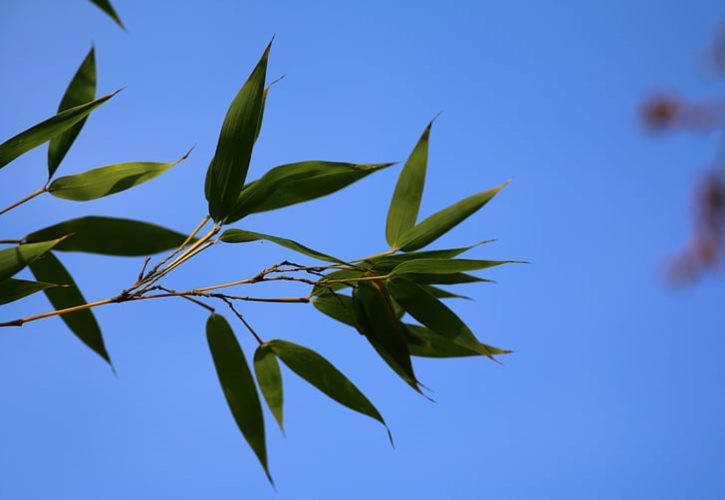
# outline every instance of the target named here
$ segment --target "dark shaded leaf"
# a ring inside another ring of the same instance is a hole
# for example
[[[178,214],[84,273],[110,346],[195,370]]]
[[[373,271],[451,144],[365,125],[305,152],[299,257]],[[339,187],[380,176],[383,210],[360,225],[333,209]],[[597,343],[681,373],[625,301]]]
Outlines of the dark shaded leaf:
[[[59,134],[67,130],[82,120],[89,114],[120,91],[116,91],[93,101],[64,111],[18,134],[0,145],[0,168],[1,168],[28,151],[44,143]]]
[[[453,274],[485,269],[509,263],[521,263],[517,261],[501,261],[483,260],[461,259],[418,259],[404,262],[394,268],[391,272],[392,275],[417,274]]]
[[[308,161],[279,166],[272,169],[260,178],[246,185],[242,191],[228,219],[231,223],[250,214],[272,210],[308,201],[331,194],[377,171],[393,165],[393,163],[377,164],[359,164],[319,161]]]
[[[145,256],[178,247],[185,241],[186,237],[182,234],[160,226],[144,222],[127,219],[92,216],[89,216],[66,221],[34,232],[25,237],[25,241],[30,242],[42,241],[67,235],[67,238],[55,246],[55,250],[95,253],[99,254],[121,256]]]
[[[208,343],[220,384],[231,412],[240,430],[262,465],[270,482],[273,482],[268,469],[265,436],[264,420],[260,403],[253,377],[241,348],[229,324],[223,316],[212,313],[207,322],[206,329]]]
[[[394,370],[399,373],[410,386],[419,391],[418,383],[416,379],[401,324],[397,317],[394,307],[386,289],[381,283],[372,284],[367,281],[360,281],[354,290],[352,298],[356,324],[359,329],[378,351],[382,350],[386,355],[382,357],[387,361],[392,360]]]
[[[392,248],[399,247],[399,240],[403,234],[414,227],[416,222],[424,188],[428,157],[428,147],[430,131],[432,126],[432,121],[424,131],[403,168],[398,179],[388,212],[386,226],[386,239]]]
[[[334,294],[328,292],[320,295],[312,301],[314,307],[324,314],[334,319],[350,326],[357,327],[355,321],[353,303],[351,297],[343,294]]]
[[[42,257],[30,264],[30,269],[37,280],[68,286],[45,289],[44,292],[48,299],[56,310],[64,309],[85,304],[85,299],[71,276],[63,265],[50,251]],[[76,336],[85,344],[110,364],[112,364],[104,342],[100,328],[90,308],[61,315],[61,318]]]
[[[126,29],[122,22],[120,18],[114,9],[109,0],[89,0],[97,6],[110,17],[115,21],[118,26],[119,26],[125,31]]]
[[[469,197],[454,204],[432,215],[404,233],[399,238],[399,249],[405,251],[414,251],[426,246],[447,232],[486,204],[502,189],[508,184],[508,182],[497,187]]]
[[[472,300],[470,297],[452,293],[446,290],[436,287],[429,285],[420,285],[423,289],[433,296],[437,298],[456,298],[468,300]]]
[[[3,281],[0,281],[0,305],[9,303],[48,288],[58,286],[58,284],[9,278]]]
[[[168,163],[150,162],[131,162],[114,164],[94,169],[75,175],[60,177],[49,185],[48,190],[52,195],[59,198],[77,201],[87,201],[96,199],[120,192],[131,188],[157,177],[184,160],[188,157],[188,153],[177,161]]]
[[[495,283],[494,281],[487,279],[481,278],[465,273],[454,273],[450,274],[416,274],[406,275],[406,278],[419,284],[430,285],[434,284],[447,285],[474,283]]]
[[[368,416],[380,422],[388,429],[386,424],[381,415],[371,402],[362,394],[352,382],[328,361],[316,352],[312,350],[290,342],[279,340],[272,340],[268,344],[274,353],[295,373],[335,401],[353,410]]]
[[[268,345],[261,345],[256,350],[254,356],[254,367],[258,384],[270,410],[283,431],[283,387],[280,369],[276,357]]]
[[[228,229],[220,237],[221,241],[229,243],[242,243],[261,240],[266,240],[316,259],[329,262],[340,263],[345,263],[336,258],[312,249],[292,240],[274,236],[237,229]]]
[[[480,349],[471,349],[456,343],[430,329],[417,325],[405,324],[406,336],[410,352],[412,356],[439,358],[457,357],[478,356],[485,355],[486,351],[494,355],[508,354],[513,351],[499,349],[488,345],[482,344]]]
[[[471,331],[459,317],[443,303],[414,282],[401,278],[397,278],[388,281],[388,289],[397,302],[412,316],[421,323],[437,333],[460,345],[471,349],[492,358],[492,354],[479,342]]]
[[[24,244],[9,248],[0,250],[0,281],[6,280],[21,270],[47,252],[61,241],[61,239],[53,239],[55,240],[41,242]],[[45,280],[51,282],[56,282],[52,280]]]
[[[210,214],[215,221],[224,221],[229,217],[243,187],[247,174],[254,144],[261,119],[267,63],[271,44],[265,50],[259,62],[236,96],[227,113],[221,129],[215,154],[208,168],[205,188]]]
[[[73,77],[62,99],[58,109],[58,114],[73,107],[85,104],[94,100],[96,92],[96,69],[94,48],[91,49]],[[88,116],[86,116],[70,128],[54,137],[50,140],[48,152],[48,162],[49,178],[52,177],[81,130]]]

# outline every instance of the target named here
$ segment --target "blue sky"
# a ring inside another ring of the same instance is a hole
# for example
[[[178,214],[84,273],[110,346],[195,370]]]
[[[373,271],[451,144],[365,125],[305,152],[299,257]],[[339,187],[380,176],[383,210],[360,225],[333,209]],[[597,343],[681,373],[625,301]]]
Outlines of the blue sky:
[[[693,187],[713,157],[717,136],[687,133],[663,138],[644,133],[636,111],[652,90],[671,88],[698,100],[722,95],[723,86],[703,70],[703,55],[725,13],[717,1],[581,2],[364,2],[114,1],[129,33],[123,32],[87,1],[4,0],[0,6],[0,140],[4,140],[52,114],[76,68],[93,42],[97,54],[99,93],[127,88],[93,115],[59,170],[60,176],[123,160],[173,161],[196,143],[192,158],[163,177],[130,191],[84,205],[43,196],[3,217],[0,238],[9,238],[86,213],[136,218],[188,232],[206,212],[203,179],[226,109],[271,37],[276,34],[268,76],[288,75],[272,92],[250,172],[251,179],[278,164],[311,159],[362,162],[404,161],[428,120],[443,111],[433,129],[423,215],[512,177],[514,182],[488,206],[436,244],[449,247],[497,237],[497,243],[475,250],[476,257],[526,259],[531,265],[499,268],[486,274],[499,284],[470,286],[475,302],[458,302],[455,308],[484,342],[517,350],[500,366],[479,359],[417,360],[417,371],[436,399],[435,405],[407,389],[355,333],[303,305],[244,307],[245,315],[266,338],[284,338],[312,347],[329,358],[369,396],[390,423],[398,448],[391,449],[379,425],[329,401],[286,371],[286,438],[279,433],[268,414],[268,450],[278,492],[273,492],[226,409],[204,339],[205,312],[181,301],[133,304],[97,310],[117,376],[54,319],[0,332],[0,497],[6,499],[248,498],[301,499],[415,498],[420,499],[717,499],[725,497],[725,413],[722,310],[724,276],[709,276],[693,287],[673,291],[662,284],[666,262],[689,238]],[[238,227],[286,236],[350,259],[385,250],[384,217],[399,169],[388,169],[330,197],[287,210],[254,216]],[[215,249],[170,278],[170,286],[190,287],[246,277],[291,255],[267,243]],[[136,276],[142,260],[68,254],[61,256],[89,299],[113,296]],[[30,152],[1,172],[0,204],[5,205],[43,185],[45,175],[45,147]],[[49,309],[44,297],[36,296],[1,310],[5,320]],[[255,342],[239,328],[243,348],[251,354]]]

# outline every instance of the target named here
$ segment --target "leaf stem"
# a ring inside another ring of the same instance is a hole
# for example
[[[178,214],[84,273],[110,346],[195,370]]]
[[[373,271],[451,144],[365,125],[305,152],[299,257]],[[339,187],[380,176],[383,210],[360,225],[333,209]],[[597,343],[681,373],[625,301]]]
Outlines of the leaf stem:
[[[15,203],[11,205],[0,211],[0,215],[2,215],[17,207],[46,192],[48,187],[44,186],[43,187],[32,193]]]
[[[353,261],[352,260],[353,263],[358,262],[362,262],[367,260],[371,260],[376,258],[383,257],[396,253],[399,250],[396,248],[389,249],[390,250],[376,254],[363,258]]]

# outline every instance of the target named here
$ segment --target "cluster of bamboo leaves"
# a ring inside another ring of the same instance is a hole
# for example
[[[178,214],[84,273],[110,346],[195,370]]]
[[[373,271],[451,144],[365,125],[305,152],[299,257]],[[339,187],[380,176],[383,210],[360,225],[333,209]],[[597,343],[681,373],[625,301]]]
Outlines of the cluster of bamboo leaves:
[[[444,300],[463,298],[442,286],[489,281],[469,273],[511,262],[461,258],[462,254],[478,246],[431,250],[424,249],[490,201],[506,184],[472,195],[418,222],[418,214],[425,182],[431,122],[425,129],[401,171],[388,212],[385,233],[389,248],[376,256],[347,261],[313,249],[289,239],[235,228],[224,229],[217,240],[229,244],[266,240],[324,263],[308,297],[318,311],[358,331],[395,373],[418,393],[423,391],[410,357],[418,356],[440,358],[474,356],[491,357],[511,352],[482,343]],[[393,164],[363,164],[311,161],[276,166],[255,181],[245,182],[254,146],[260,132],[269,88],[266,84],[269,45],[232,103],[223,122],[215,153],[208,168],[204,189],[215,232],[256,213],[283,208],[328,195]],[[222,315],[212,311],[206,326],[208,345],[224,395],[238,427],[270,478],[266,448],[264,417],[257,387],[281,428],[283,424],[283,385],[279,361],[333,400],[386,425],[377,409],[347,377],[319,354],[303,346],[279,339],[259,342],[250,365],[230,324]],[[0,304],[7,304],[42,290],[57,312],[86,304],[85,298],[58,256],[64,252],[84,252],[115,256],[148,256],[187,245],[196,240],[179,232],[143,221],[88,215],[33,231],[0,252]],[[185,159],[189,153],[172,162],[129,162],[103,166],[75,175],[54,178],[56,173],[90,113],[112,99],[118,91],[96,98],[95,53],[91,48],[70,83],[55,115],[0,144],[0,169],[24,153],[48,142],[48,178],[44,186],[25,200],[45,193],[63,199],[84,202],[121,192],[157,177]],[[61,319],[81,341],[111,364],[100,329],[90,307],[60,314]],[[13,277],[28,266],[36,281]],[[108,2],[94,2],[109,13],[123,27]],[[20,320],[7,322],[1,326],[23,325]]]

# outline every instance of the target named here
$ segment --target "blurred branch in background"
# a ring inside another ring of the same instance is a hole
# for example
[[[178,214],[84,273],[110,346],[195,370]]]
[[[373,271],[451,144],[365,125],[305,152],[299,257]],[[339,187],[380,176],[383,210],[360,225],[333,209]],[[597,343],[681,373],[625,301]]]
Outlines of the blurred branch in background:
[[[656,133],[667,133],[686,130],[709,133],[716,132],[721,134],[720,142],[710,166],[705,170],[694,194],[694,219],[691,239],[687,244],[670,262],[667,274],[667,281],[672,285],[679,286],[695,282],[702,274],[717,269],[725,257],[725,100],[695,102],[686,100],[673,92],[654,94],[642,105],[641,114],[646,129]],[[707,53],[707,65],[715,76],[721,79],[725,76],[725,23],[723,23]]]

